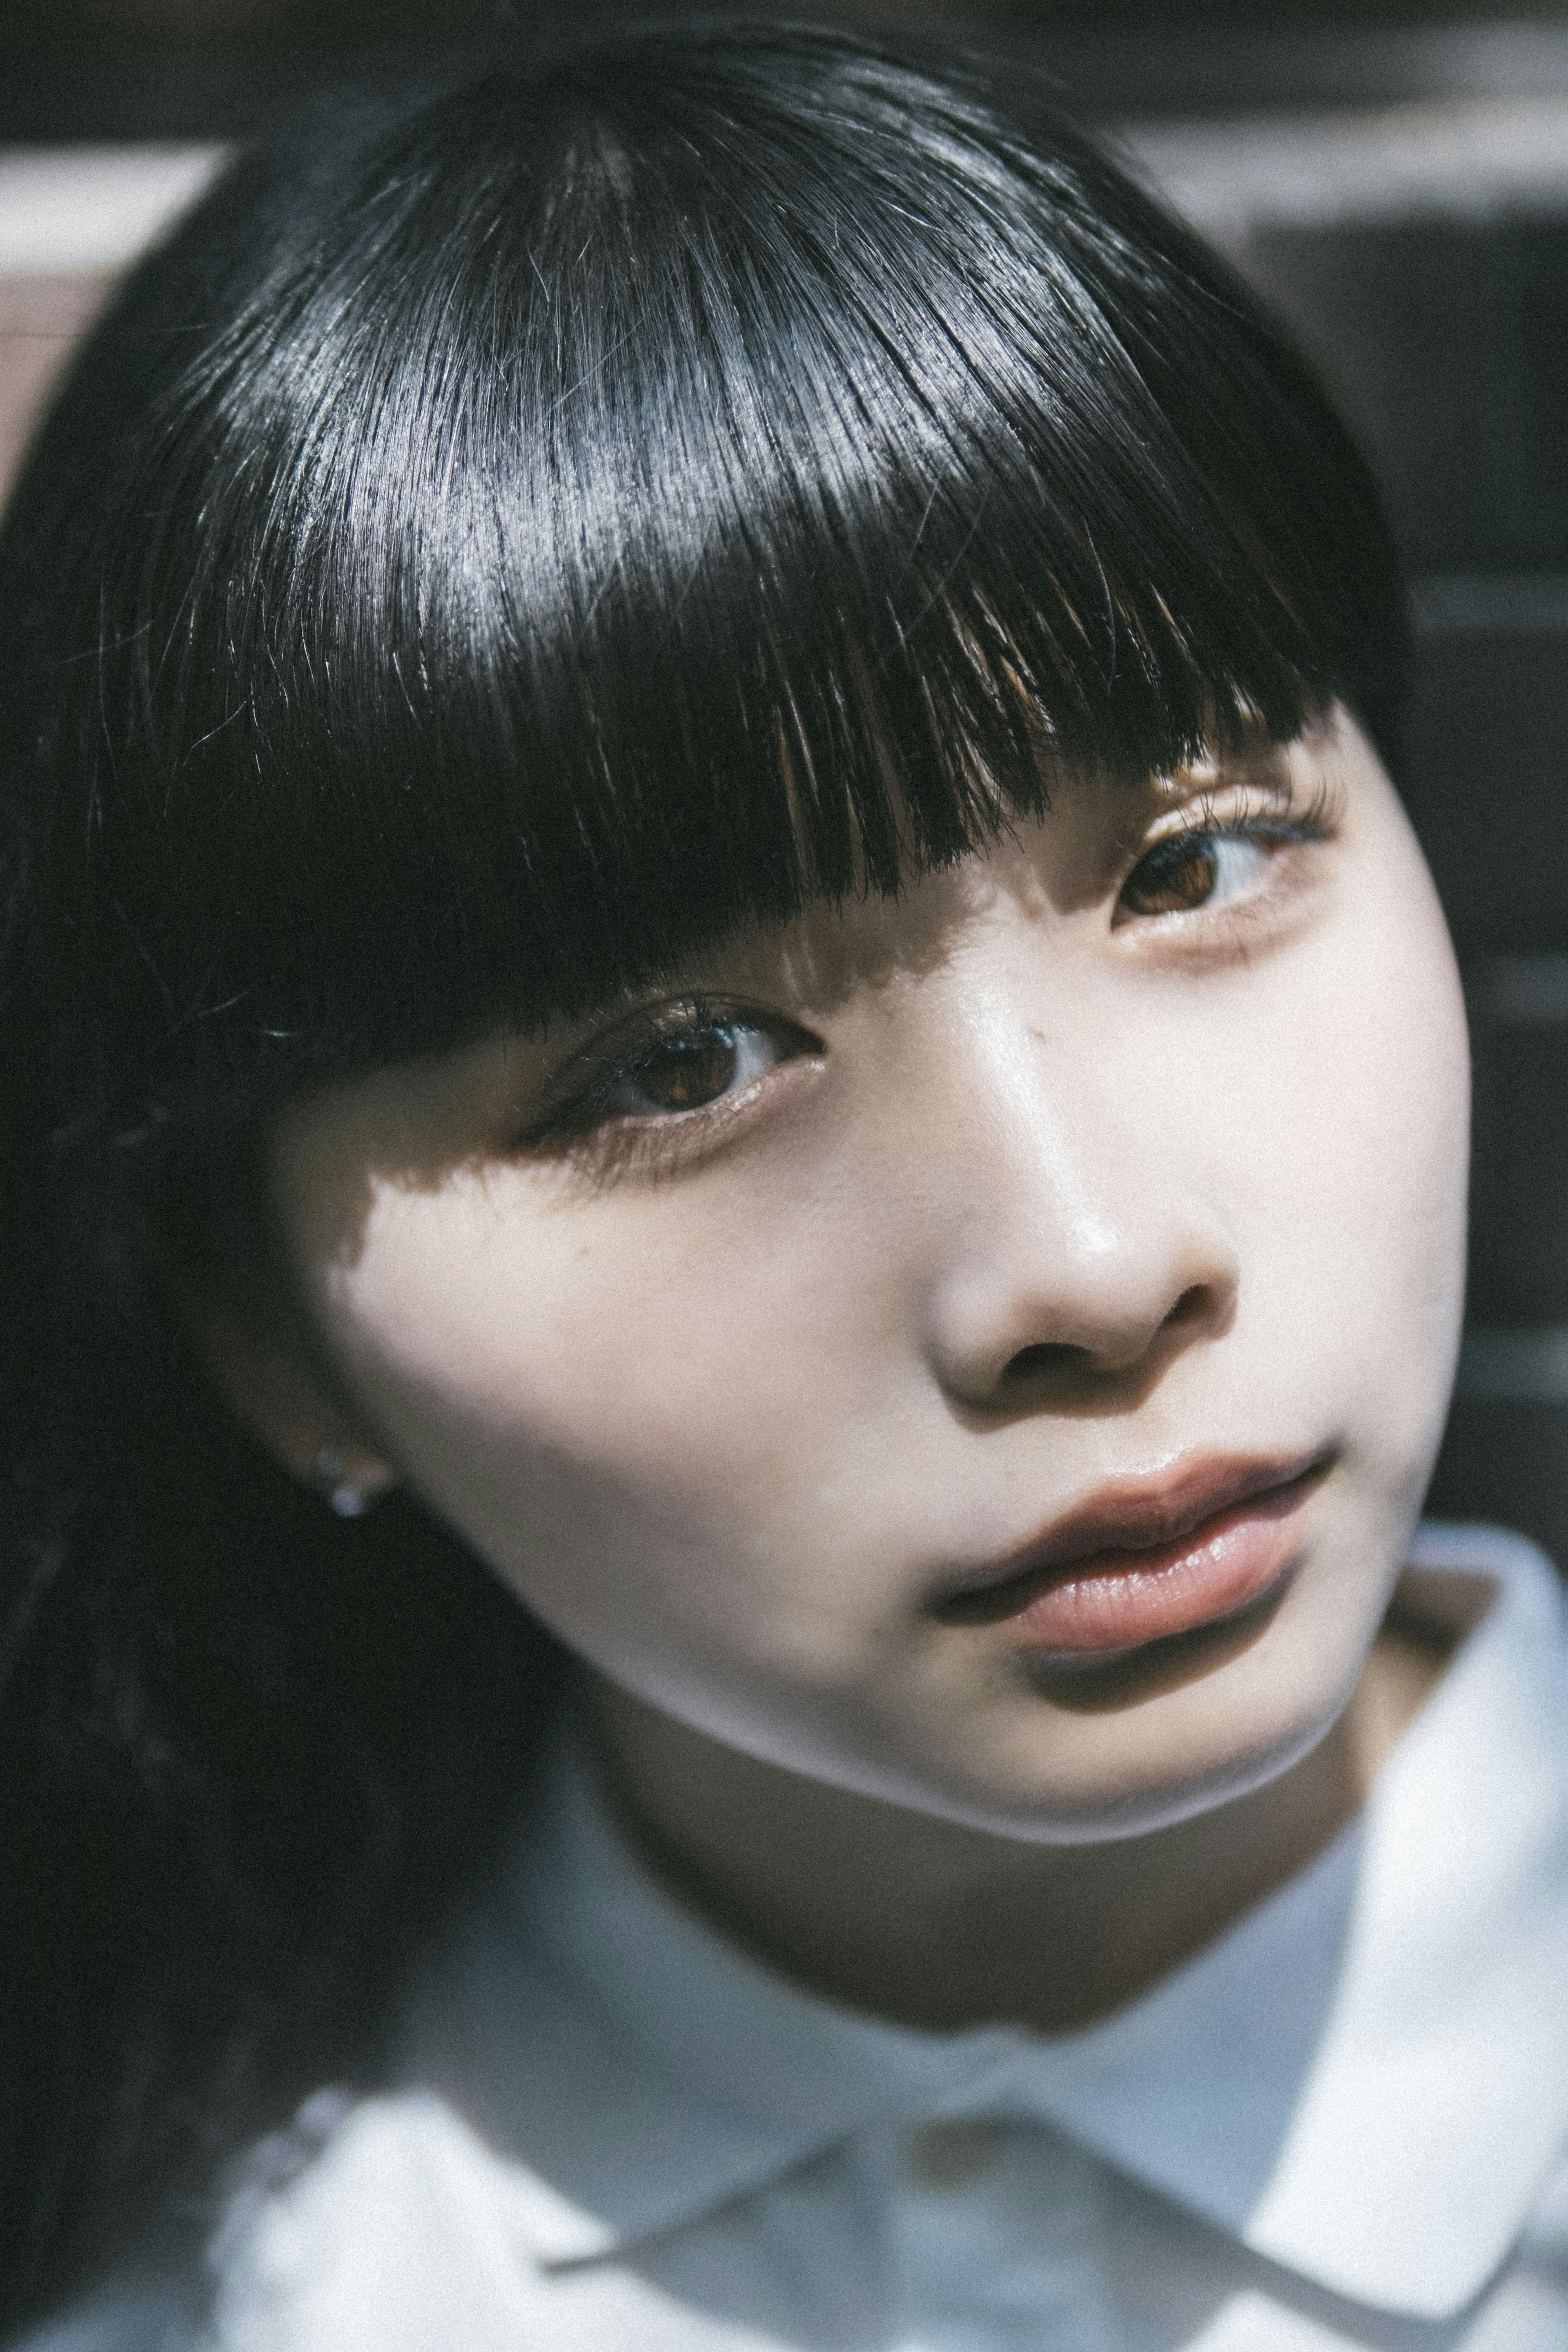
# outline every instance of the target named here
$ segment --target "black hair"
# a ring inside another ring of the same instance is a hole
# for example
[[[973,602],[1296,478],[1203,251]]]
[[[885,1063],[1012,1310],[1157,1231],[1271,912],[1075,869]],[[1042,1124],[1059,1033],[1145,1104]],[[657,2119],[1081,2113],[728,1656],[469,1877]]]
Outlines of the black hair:
[[[1312,380],[1231,275],[1066,122],[1044,81],[921,42],[710,18],[499,58],[459,79],[324,106],[241,160],[127,286],[82,352],[33,451],[0,545],[0,807],[5,862],[0,1798],[8,1867],[0,1905],[0,2200],[13,2320],[130,2240],[317,2080],[374,2068],[377,2027],[405,1969],[500,1832],[556,1664],[546,1639],[412,1500],[342,1525],[266,1462],[205,1385],[153,1271],[150,1233],[245,1255],[256,1136],[300,1087],[610,996],[732,927],[900,881],[990,839],[1080,771],[1143,777],[1256,729],[1285,740],[1337,697],[1391,750],[1404,672],[1400,591],[1370,481]]]

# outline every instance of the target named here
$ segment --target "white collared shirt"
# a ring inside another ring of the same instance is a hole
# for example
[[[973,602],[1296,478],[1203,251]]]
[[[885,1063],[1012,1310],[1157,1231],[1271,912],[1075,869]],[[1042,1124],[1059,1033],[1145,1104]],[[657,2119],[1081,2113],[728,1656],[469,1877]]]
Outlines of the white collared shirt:
[[[1424,1528],[1413,1554],[1426,1604],[1479,1574],[1498,1591],[1386,1764],[1366,1810],[1306,1870],[1136,2001],[1091,2029],[1047,2041],[1005,2027],[925,2033],[839,2009],[782,1979],[714,1932],[653,1880],[616,1833],[574,1746],[563,1742],[511,1864],[412,2016],[398,2086],[319,2123],[322,2145],[294,2180],[237,2207],[218,2242],[214,2352],[1568,2352],[1568,1641],[1558,1580],[1531,1546],[1491,1530]],[[96,2352],[157,2340],[107,2332],[58,2339]]]

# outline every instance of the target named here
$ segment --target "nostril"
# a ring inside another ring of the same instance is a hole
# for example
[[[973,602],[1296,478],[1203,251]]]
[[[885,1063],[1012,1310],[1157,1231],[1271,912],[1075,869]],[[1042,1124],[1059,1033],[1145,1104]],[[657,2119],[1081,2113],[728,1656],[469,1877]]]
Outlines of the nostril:
[[[1202,1319],[1212,1308],[1212,1297],[1206,1286],[1200,1284],[1191,1286],[1180,1295],[1167,1314],[1161,1328],[1164,1330],[1176,1329],[1186,1324]]]
[[[1004,1386],[1016,1387],[1049,1373],[1082,1368],[1090,1360],[1089,1351],[1080,1347],[1059,1343],[1033,1343],[1021,1349],[1007,1361],[1002,1376]]]
[[[1001,1375],[1000,1388],[1010,1394],[1045,1381],[1082,1381],[1085,1377],[1123,1373],[1149,1357],[1152,1349],[1163,1358],[1165,1341],[1196,1334],[1216,1313],[1220,1302],[1212,1286],[1202,1282],[1187,1286],[1157,1325],[1144,1325],[1129,1329],[1119,1345],[1109,1331],[1101,1347],[1064,1342],[1033,1342],[1019,1349],[1007,1360]]]

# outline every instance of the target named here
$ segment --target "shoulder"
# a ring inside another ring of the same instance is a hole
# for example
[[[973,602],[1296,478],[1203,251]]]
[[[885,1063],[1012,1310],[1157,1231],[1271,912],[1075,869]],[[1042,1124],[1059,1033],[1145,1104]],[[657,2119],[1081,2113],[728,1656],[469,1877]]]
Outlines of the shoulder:
[[[533,2266],[521,2259],[508,2184],[513,2168],[499,2162],[437,2095],[416,2089],[341,2103],[332,2128],[290,2133],[290,2164],[285,2168],[272,2141],[251,2151],[214,2240],[184,2279],[173,2273],[112,2284],[6,2347],[4,2352],[384,2352],[389,2342],[493,2347],[514,2342],[527,2320]]]
[[[304,2168],[284,2184],[267,2182],[237,2200],[208,2255],[216,2284],[209,2344],[217,2352],[290,2352],[331,2345],[335,2352],[383,2352],[388,2342],[487,2346],[513,2343],[529,2318],[530,2288],[538,2274],[522,2255],[516,2209],[519,2178],[433,2090],[414,2088],[365,2097],[342,2115]]]

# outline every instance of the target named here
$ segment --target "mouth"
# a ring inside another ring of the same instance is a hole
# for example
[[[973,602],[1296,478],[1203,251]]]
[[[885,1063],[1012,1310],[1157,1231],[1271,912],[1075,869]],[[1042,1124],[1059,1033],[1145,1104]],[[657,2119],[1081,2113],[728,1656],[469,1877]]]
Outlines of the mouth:
[[[1052,1524],[1038,1538],[989,1569],[944,1588],[928,1605],[928,1614],[949,1625],[1006,1624],[1012,1646],[1058,1654],[1086,1665],[1221,1622],[1251,1608],[1288,1576],[1300,1549],[1300,1512],[1332,1465],[1331,1452],[1306,1457],[1207,1456],[1159,1481],[1118,1483]]]

